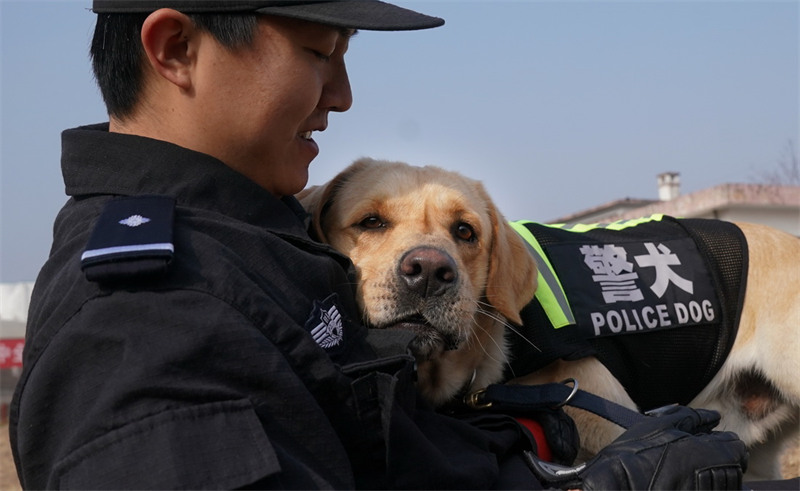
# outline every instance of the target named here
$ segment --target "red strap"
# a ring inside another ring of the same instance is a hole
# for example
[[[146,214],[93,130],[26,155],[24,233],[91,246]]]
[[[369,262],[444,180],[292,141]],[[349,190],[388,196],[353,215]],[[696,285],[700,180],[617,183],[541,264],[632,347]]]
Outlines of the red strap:
[[[547,442],[542,426],[536,421],[531,419],[520,417],[516,417],[517,422],[527,429],[532,434],[537,446],[537,456],[541,459],[548,462],[552,461],[552,453]]]

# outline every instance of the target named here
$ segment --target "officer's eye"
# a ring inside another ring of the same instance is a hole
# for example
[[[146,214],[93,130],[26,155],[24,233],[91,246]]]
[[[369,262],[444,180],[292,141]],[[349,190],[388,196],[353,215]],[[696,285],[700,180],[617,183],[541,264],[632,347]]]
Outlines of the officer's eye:
[[[314,57],[323,62],[327,62],[330,61],[330,54],[326,54],[325,52],[321,51],[318,49],[310,48],[306,48],[306,50],[314,56]]]
[[[330,56],[315,50],[313,52],[316,58],[323,62],[329,62],[330,60]]]
[[[477,235],[475,231],[472,226],[463,222],[455,224],[453,233],[456,238],[463,241],[468,242],[473,242],[477,240]]]

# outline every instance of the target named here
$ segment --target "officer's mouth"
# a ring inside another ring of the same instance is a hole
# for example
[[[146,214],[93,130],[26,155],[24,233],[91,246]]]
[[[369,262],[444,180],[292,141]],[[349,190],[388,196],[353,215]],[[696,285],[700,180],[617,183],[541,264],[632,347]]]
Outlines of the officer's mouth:
[[[302,145],[305,146],[313,159],[319,153],[319,149],[318,145],[312,137],[313,131],[309,130],[298,133],[298,138]]]

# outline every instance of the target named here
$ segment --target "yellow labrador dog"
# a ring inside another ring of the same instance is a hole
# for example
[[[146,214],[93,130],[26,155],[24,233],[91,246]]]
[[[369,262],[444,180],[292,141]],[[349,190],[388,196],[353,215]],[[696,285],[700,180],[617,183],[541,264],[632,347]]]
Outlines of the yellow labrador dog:
[[[418,361],[421,394],[439,406],[459,395],[503,380],[511,342],[522,342],[520,311],[532,300],[537,287],[537,266],[524,241],[502,216],[480,183],[438,168],[362,159],[349,167],[327,184],[307,189],[297,196],[311,214],[316,236],[351,258],[358,273],[357,298],[365,323],[372,328],[401,327],[415,331],[418,336],[413,348]],[[748,242],[749,256],[747,287],[738,333],[726,361],[707,386],[690,403],[722,412],[721,429],[736,431],[752,450],[748,479],[779,478],[778,455],[786,440],[797,436],[800,401],[800,239],[762,225],[739,224]],[[621,384],[597,359],[592,356],[572,361],[558,360],[532,374],[518,374],[510,383],[535,384],[577,378],[581,388],[635,409],[636,405]],[[619,435],[622,429],[580,410],[570,410],[581,434],[582,458],[587,458]]]

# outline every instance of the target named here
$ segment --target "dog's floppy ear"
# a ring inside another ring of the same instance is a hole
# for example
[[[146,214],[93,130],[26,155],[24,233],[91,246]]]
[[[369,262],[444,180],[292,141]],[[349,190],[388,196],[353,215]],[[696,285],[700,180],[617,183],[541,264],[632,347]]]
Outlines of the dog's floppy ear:
[[[373,162],[367,158],[358,160],[349,166],[326,184],[307,188],[295,195],[307,212],[311,213],[312,230],[318,240],[322,242],[328,243],[325,232],[326,226],[325,221],[326,213],[335,200],[338,192],[347,181],[355,174]]]
[[[488,195],[481,189],[487,200],[489,212],[492,224],[492,243],[486,291],[487,300],[501,314],[510,321],[518,325],[522,323],[519,312],[533,299],[537,286],[537,269],[535,261],[529,252],[523,240],[508,223],[492,202],[488,199]]]
[[[321,209],[325,207],[325,203],[328,199],[330,183],[328,184],[310,187],[303,190],[295,196],[304,208],[311,216],[311,223],[312,231],[316,236],[315,238],[320,241],[325,242],[324,234],[320,222]]]

